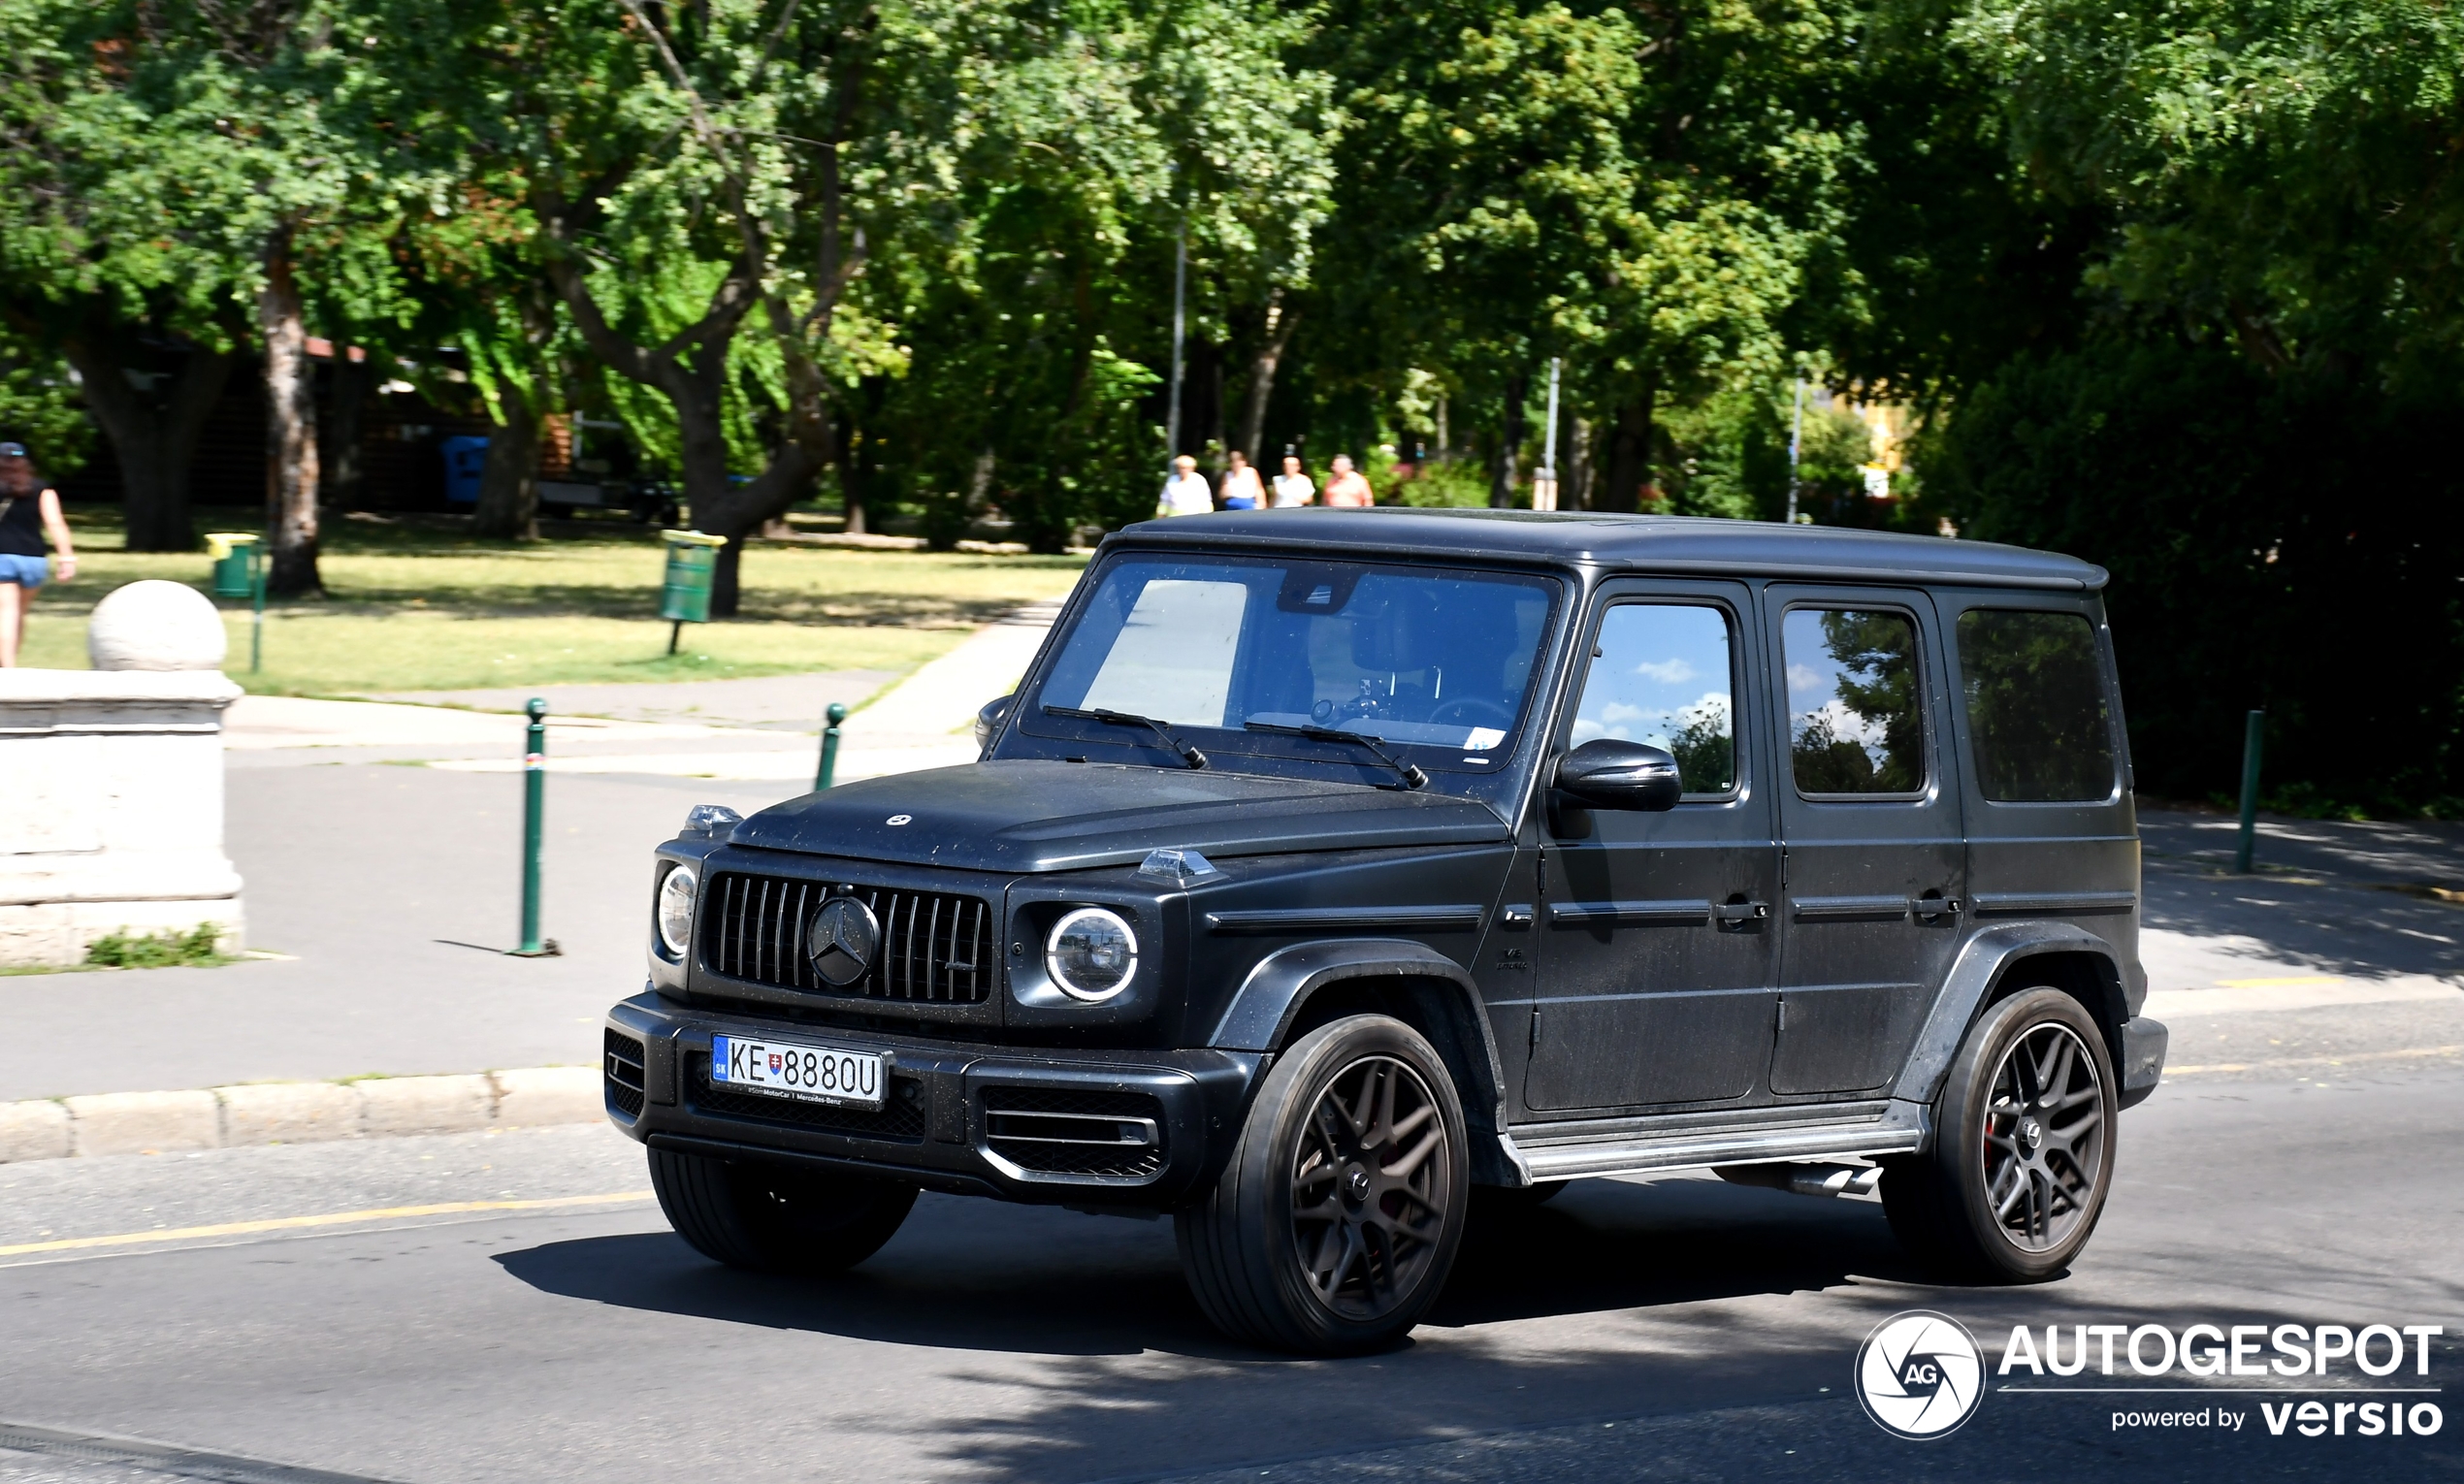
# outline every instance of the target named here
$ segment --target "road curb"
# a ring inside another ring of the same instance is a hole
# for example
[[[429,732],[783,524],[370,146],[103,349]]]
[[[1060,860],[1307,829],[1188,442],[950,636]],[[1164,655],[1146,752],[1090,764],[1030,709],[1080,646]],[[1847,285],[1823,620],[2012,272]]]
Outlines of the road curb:
[[[463,1075],[360,1079],[344,1081],[252,1083],[193,1090],[97,1094],[0,1103],[0,1164],[137,1153],[169,1153],[256,1145],[593,1122],[604,1117],[600,1074],[595,1067],[545,1067]]]

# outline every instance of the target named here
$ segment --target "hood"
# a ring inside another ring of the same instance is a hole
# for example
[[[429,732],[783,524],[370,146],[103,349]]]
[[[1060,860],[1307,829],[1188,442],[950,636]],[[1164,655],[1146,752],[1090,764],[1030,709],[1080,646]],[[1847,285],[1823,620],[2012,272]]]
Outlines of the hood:
[[[1447,795],[1314,780],[1010,758],[889,776],[799,797],[763,810],[734,827],[733,845],[970,870],[1033,873],[1137,863],[1151,849],[1181,846],[1222,856],[1315,850],[1473,844],[1506,840],[1508,828],[1487,805]]]

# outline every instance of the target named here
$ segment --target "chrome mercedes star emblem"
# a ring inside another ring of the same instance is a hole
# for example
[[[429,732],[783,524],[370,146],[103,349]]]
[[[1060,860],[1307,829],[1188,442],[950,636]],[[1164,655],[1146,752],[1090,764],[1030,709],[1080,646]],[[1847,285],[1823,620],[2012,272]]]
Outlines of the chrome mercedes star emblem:
[[[886,824],[892,826],[902,826],[912,822],[912,815],[898,814],[888,818]]]
[[[808,957],[817,976],[831,986],[843,987],[862,978],[869,966],[880,940],[879,924],[872,911],[859,899],[844,896],[828,899],[815,913],[808,934]]]

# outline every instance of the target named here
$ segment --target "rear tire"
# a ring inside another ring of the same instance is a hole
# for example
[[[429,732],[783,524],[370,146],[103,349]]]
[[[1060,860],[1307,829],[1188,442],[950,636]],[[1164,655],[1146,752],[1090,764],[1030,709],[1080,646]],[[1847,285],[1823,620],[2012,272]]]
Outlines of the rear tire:
[[[1467,1142],[1459,1096],[1443,1060],[1420,1034],[1391,1016],[1362,1016],[1336,1021],[1302,1037],[1280,1057],[1257,1093],[1218,1182],[1175,1217],[1184,1274],[1203,1310],[1228,1336],[1266,1347],[1323,1356],[1383,1349],[1405,1337],[1442,1292],[1462,1240],[1470,1192]]]
[[[1991,1283],[2038,1282],[2062,1272],[2089,1241],[2112,1184],[2118,1107],[2111,1059],[2101,1032],[2079,1001],[2058,989],[2037,986],[1996,1003],[1973,1026],[1951,1069],[1936,1107],[1935,1145],[1929,1153],[1887,1160],[1880,1192],[1894,1232],[1922,1266],[1950,1277]]]
[[[734,1268],[790,1275],[822,1275],[840,1272],[871,1256],[894,1235],[912,1208],[918,1193],[913,1185],[654,1148],[647,1151],[651,1179],[662,1208],[676,1232],[700,1254]]]

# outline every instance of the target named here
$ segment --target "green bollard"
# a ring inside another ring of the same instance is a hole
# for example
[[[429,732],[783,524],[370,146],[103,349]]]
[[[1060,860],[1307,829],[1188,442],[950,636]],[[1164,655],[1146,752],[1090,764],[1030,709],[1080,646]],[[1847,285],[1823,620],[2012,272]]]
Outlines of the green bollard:
[[[2250,874],[2253,869],[2254,838],[2265,711],[2254,708],[2247,713],[2244,756],[2241,782],[2239,837],[2235,869],[2238,874]]]
[[[826,708],[827,724],[822,740],[815,788],[816,791],[827,790],[832,787],[836,757],[841,735],[840,725],[848,714],[845,704],[833,702]]]
[[[526,737],[524,845],[521,908],[520,945],[510,952],[514,956],[556,956],[561,952],[554,940],[542,940],[539,935],[541,870],[543,832],[545,717],[548,707],[543,697],[532,697],[525,706],[529,721]]]

